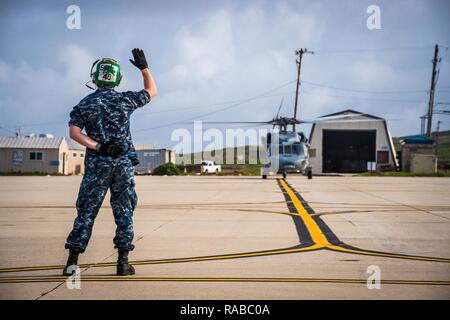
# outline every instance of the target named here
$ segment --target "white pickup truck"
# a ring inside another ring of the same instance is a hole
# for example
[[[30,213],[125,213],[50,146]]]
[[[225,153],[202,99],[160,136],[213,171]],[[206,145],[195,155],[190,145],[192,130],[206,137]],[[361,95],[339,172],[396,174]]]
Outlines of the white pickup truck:
[[[201,169],[201,173],[204,174],[210,174],[214,173],[216,174],[221,172],[221,165],[217,165],[213,162],[215,161],[205,160],[203,160],[202,162]]]

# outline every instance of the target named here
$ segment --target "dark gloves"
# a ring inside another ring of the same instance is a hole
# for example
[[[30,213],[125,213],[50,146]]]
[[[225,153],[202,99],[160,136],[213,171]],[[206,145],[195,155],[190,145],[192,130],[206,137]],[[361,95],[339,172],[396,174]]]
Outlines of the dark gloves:
[[[125,149],[123,146],[108,142],[109,143],[99,144],[97,145],[96,149],[99,154],[111,156],[120,156],[125,154]]]
[[[130,161],[131,159],[132,166],[136,166],[141,162],[136,158],[131,158]]]
[[[133,65],[141,70],[148,68],[147,60],[146,60],[144,52],[140,49],[136,48],[135,47],[132,51],[134,61],[130,59],[130,61]]]

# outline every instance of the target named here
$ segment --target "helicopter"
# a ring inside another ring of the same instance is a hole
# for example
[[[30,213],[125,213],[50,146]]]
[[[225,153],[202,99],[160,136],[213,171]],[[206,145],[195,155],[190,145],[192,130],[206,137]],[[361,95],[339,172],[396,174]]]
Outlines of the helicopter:
[[[293,117],[284,117],[279,115],[283,104],[284,99],[282,97],[276,116],[271,120],[267,121],[205,122],[211,124],[247,124],[257,126],[272,125],[272,132],[268,132],[266,136],[262,138],[262,145],[265,149],[266,156],[266,160],[261,169],[261,177],[266,180],[269,175],[282,174],[283,178],[286,178],[288,172],[292,172],[301,173],[307,175],[308,179],[312,179],[312,167],[309,160],[310,156],[309,152],[310,146],[309,142],[304,133],[296,131],[296,125],[322,123],[328,123],[337,121],[341,122],[346,122],[371,121],[367,120],[351,119],[357,115],[347,115],[349,114],[325,116],[311,120],[299,120],[297,117],[299,90],[301,84],[300,75],[303,54],[310,53],[314,53],[305,49],[300,49],[295,52],[299,58],[296,60],[297,68],[297,79],[294,112]],[[292,125],[291,131],[287,128]]]
[[[262,144],[265,148],[267,161],[261,169],[261,177],[266,180],[268,175],[272,175],[278,173],[282,173],[283,178],[286,178],[288,172],[295,172],[307,174],[308,179],[312,179],[312,168],[309,161],[309,145],[308,140],[303,132],[296,132],[294,128],[294,124],[300,124],[301,122],[295,118],[285,117],[278,116],[282,105],[281,101],[277,116],[266,124],[273,124],[272,132],[267,133],[266,137],[262,139]],[[291,124],[293,129],[287,130]]]
[[[344,115],[328,116],[310,120],[300,120],[295,117],[285,117],[279,115],[283,104],[283,99],[282,99],[276,115],[272,120],[266,121],[232,121],[204,122],[208,124],[245,124],[257,126],[272,125],[272,131],[267,133],[265,137],[262,137],[262,147],[265,148],[266,160],[261,169],[261,177],[266,180],[269,175],[282,174],[283,178],[286,178],[288,172],[299,173],[307,175],[308,179],[312,179],[312,167],[309,160],[310,158],[309,151],[310,145],[308,139],[303,132],[295,130],[295,125],[322,123],[330,123],[339,120],[340,122],[353,121],[360,121],[356,119],[351,119],[356,115]],[[288,128],[292,125],[292,129]]]

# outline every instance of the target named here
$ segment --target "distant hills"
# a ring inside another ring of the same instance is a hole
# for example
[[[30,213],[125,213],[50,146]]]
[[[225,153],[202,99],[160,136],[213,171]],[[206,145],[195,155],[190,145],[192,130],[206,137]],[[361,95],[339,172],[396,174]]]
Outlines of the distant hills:
[[[176,157],[176,164],[181,165],[188,165],[194,163],[194,157],[198,157],[198,159],[208,160],[212,160],[222,165],[222,171],[224,174],[247,175],[260,175],[261,161],[258,155],[258,146],[252,146],[246,146],[231,148],[226,148],[213,151],[204,151],[203,154],[200,152],[188,154],[181,156],[177,154]],[[227,155],[232,158],[227,163]],[[249,165],[250,159],[253,161]]]

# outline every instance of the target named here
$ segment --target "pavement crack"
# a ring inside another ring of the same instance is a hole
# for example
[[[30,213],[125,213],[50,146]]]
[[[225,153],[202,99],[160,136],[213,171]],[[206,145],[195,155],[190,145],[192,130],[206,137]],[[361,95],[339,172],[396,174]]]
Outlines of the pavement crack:
[[[80,277],[81,279],[81,275],[89,270],[89,269],[98,264],[104,263],[116,254],[116,251],[114,251],[103,259],[96,263],[84,268],[80,273]],[[63,285],[66,281],[60,283],[53,288],[43,293],[38,297],[33,300],[38,300],[49,294],[53,292]],[[140,236],[133,242],[136,243],[141,240],[145,236]],[[161,227],[164,223],[160,226]]]

